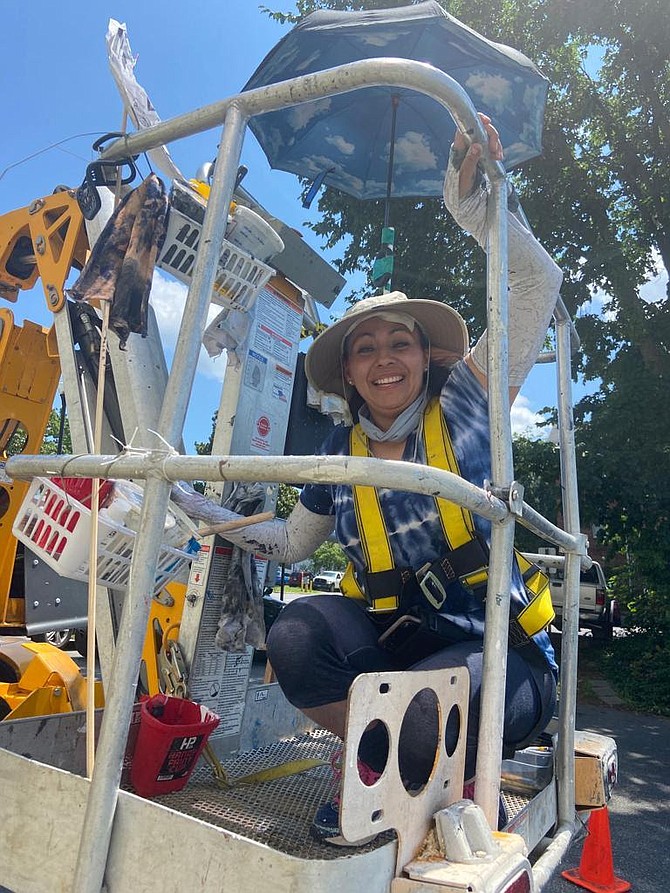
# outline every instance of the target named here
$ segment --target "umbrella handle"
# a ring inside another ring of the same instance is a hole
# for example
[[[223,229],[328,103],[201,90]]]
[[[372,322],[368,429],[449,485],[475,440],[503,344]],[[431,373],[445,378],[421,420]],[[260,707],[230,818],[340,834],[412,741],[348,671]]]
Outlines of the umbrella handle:
[[[394,243],[395,231],[393,227],[384,226],[382,230],[381,241],[381,248],[374,261],[371,276],[372,283],[377,287],[382,289],[382,293],[386,293],[391,292],[394,263]]]

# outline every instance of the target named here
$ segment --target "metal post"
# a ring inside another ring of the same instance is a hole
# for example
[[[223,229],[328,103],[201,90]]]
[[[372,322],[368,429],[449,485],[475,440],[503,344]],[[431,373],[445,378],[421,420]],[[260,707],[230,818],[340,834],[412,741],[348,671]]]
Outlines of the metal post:
[[[396,86],[402,89],[414,89],[432,97],[448,110],[463,132],[471,133],[471,138],[486,144],[485,132],[468,95],[462,86],[450,76],[428,64],[405,59],[389,58],[378,58],[357,61],[252,90],[214,103],[122,137],[110,143],[100,155],[102,162],[118,160],[217,126],[223,121],[232,106],[238,105],[246,117],[250,117],[370,86]]]
[[[73,886],[74,893],[99,893],[102,886],[119,786],[128,727],[131,718],[158,556],[169,498],[170,483],[159,475],[147,479],[139,532],[133,552],[129,590],[122,614],[93,777],[91,784]],[[228,110],[221,143],[221,164],[216,167],[189,294],[159,422],[159,431],[169,444],[177,443],[181,435],[203,335],[240,154],[246,121],[234,104]]]
[[[514,534],[514,516],[509,516],[502,524],[493,525],[485,626],[484,653],[475,799],[482,808],[492,828],[497,828],[507,658],[511,568]],[[512,480],[511,426],[509,409],[507,327],[508,323],[507,274],[507,189],[502,169],[499,165],[490,173],[492,188],[489,203],[489,218],[487,280],[488,383],[491,448],[491,471],[495,487],[509,487]]]
[[[574,797],[574,734],[576,705],[579,617],[579,585],[580,567],[579,552],[567,551],[564,578],[564,599],[561,656],[558,748],[557,752],[558,816],[560,824],[574,821],[575,802]],[[556,323],[559,434],[561,454],[561,479],[564,503],[563,510],[566,531],[576,537],[580,537],[580,530],[573,412],[571,388],[570,333],[569,321],[561,319]],[[582,536],[581,555],[586,553],[586,544]]]

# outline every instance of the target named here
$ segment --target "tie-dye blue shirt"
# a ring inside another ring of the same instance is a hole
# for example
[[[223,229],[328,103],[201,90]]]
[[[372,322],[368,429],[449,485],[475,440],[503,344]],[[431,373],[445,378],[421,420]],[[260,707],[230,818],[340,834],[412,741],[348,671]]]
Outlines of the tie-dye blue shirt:
[[[466,364],[462,360],[453,369],[441,392],[440,400],[462,477],[479,487],[491,478],[489,425],[486,394]],[[402,491],[379,488],[379,499],[396,568],[418,568],[443,556],[445,547],[439,514],[433,497]],[[306,508],[318,514],[335,516],[335,536],[359,575],[366,570],[357,524],[351,487],[343,484],[311,484],[304,487],[300,498]],[[449,587],[447,600],[441,614],[453,624],[454,640],[464,637],[483,637],[485,610],[481,600],[457,582]],[[322,455],[349,455],[349,427],[339,426],[325,439],[320,451]],[[406,441],[403,460],[426,464],[424,446],[416,431]],[[514,567],[512,582],[512,600],[525,605],[529,601],[518,569]],[[553,669],[557,670],[549,635],[544,632],[536,635],[534,640]],[[490,521],[475,514],[473,518],[477,531],[490,543]]]

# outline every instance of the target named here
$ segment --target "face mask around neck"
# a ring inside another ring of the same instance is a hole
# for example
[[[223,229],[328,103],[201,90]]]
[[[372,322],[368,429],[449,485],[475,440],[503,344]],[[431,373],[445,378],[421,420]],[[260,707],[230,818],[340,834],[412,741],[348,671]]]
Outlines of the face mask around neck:
[[[378,428],[370,418],[367,404],[363,405],[359,411],[359,420],[362,431],[372,440],[379,442],[403,442],[418,427],[427,401],[425,390],[404,410],[398,416],[388,430],[384,431]]]

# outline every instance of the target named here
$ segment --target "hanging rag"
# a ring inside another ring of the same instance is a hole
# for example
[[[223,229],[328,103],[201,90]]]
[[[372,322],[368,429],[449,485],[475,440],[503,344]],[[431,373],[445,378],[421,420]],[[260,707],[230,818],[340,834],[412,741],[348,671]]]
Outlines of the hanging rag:
[[[130,333],[138,333],[145,338],[147,334],[147,309],[154,267],[166,234],[168,202],[163,182],[154,174],[150,174],[137,188],[126,195],[108,221],[93,248],[91,254],[74,286],[69,291],[70,296],[76,301],[111,301],[109,326],[120,338],[120,349],[124,349]]]
[[[242,653],[248,645],[258,648],[265,644],[265,628],[262,589],[253,553],[245,551],[238,546],[233,546],[230,562],[223,583],[221,613],[215,643],[221,650],[232,653]],[[246,516],[257,513],[265,498],[265,487],[259,483],[238,483],[223,504],[225,508]]]
[[[203,336],[203,344],[210,357],[214,358],[220,356],[225,349],[227,356],[227,365],[234,369],[238,369],[246,352],[244,349],[250,326],[249,316],[247,312],[238,309],[226,308],[220,312],[207,327]]]

